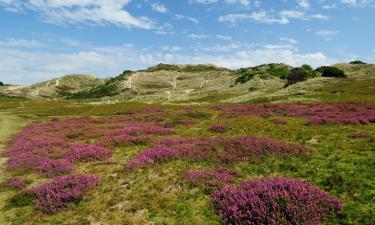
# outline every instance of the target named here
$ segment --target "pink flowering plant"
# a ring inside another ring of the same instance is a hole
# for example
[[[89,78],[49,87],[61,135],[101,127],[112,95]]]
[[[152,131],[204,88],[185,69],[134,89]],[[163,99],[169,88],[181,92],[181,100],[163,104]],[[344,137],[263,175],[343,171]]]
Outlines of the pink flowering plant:
[[[66,209],[71,203],[76,202],[82,199],[86,192],[95,187],[99,185],[100,178],[97,176],[92,175],[76,174],[69,175],[57,177],[50,181],[46,183],[32,189],[29,191],[37,197],[34,203],[37,207],[45,213],[54,213]]]
[[[252,161],[257,159],[262,156],[271,155],[281,156],[292,155],[302,155],[308,153],[308,149],[301,145],[295,144],[286,144],[266,137],[250,136],[235,136],[233,137],[192,138],[169,138],[158,140],[148,149],[139,153],[130,161],[124,166],[128,170],[132,170],[138,167],[143,167],[152,166],[158,163],[175,159],[183,159],[195,161],[209,160],[218,163],[225,163],[245,161]]]
[[[219,215],[225,224],[245,224],[249,225],[268,224],[276,225],[283,224],[287,225],[302,224],[325,224],[331,217],[340,216],[342,213],[343,203],[335,197],[304,181],[283,177],[271,179],[256,179],[249,181],[245,181],[237,185],[229,185],[213,193],[211,196],[212,201]]]

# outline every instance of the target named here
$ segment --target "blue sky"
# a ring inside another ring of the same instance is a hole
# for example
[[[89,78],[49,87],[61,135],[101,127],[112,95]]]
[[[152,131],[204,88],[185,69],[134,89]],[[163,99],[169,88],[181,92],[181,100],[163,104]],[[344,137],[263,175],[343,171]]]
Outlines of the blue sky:
[[[375,20],[375,0],[280,0],[268,1],[246,0],[24,0],[0,0],[0,81],[9,83],[28,84],[67,74],[80,73],[87,73],[102,77],[115,76],[127,69],[140,69],[160,63],[210,63],[229,68],[247,67],[264,63],[281,62],[296,66],[303,64],[317,66],[358,59],[375,63],[375,30],[373,29]]]

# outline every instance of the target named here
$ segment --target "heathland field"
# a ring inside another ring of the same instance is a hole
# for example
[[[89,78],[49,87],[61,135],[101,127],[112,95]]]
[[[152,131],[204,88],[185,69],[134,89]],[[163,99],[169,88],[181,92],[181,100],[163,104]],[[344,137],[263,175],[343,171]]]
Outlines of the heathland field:
[[[374,177],[375,155],[375,103],[253,104],[165,105],[150,105],[134,103],[91,104],[74,101],[35,101],[3,98],[0,104],[1,142],[0,223],[5,224],[330,224],[373,224],[375,220],[375,184]]]

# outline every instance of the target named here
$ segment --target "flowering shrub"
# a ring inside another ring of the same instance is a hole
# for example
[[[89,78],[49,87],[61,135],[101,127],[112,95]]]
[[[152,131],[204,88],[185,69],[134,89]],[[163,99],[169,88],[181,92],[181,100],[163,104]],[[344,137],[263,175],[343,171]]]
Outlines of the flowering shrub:
[[[167,147],[162,147],[158,148],[154,148],[149,150],[143,151],[143,152],[139,154],[126,165],[126,170],[131,170],[138,167],[142,167],[156,164],[158,162],[164,161],[170,159],[175,158],[177,154],[175,150],[171,148]]]
[[[352,103],[338,103],[334,104],[330,103],[300,104],[265,104],[236,104],[211,107],[214,109],[223,111],[223,116],[231,116],[248,115],[268,117],[273,116],[279,116],[300,117],[310,119],[305,125],[335,124],[357,125],[364,124],[375,123],[375,104],[371,103],[356,104]]]
[[[69,144],[69,146],[71,150],[63,157],[73,162],[87,162],[91,161],[104,160],[108,158],[110,156],[111,152],[107,149],[106,148],[94,145],[85,144],[79,143]]]
[[[29,154],[23,154],[25,155],[20,155],[10,158],[7,165],[7,169],[17,171],[23,173],[31,171],[32,172],[36,172],[49,177],[65,174],[70,172],[73,168],[73,164],[69,161],[65,159],[51,159],[47,157],[41,156],[36,156]]]
[[[192,170],[187,172],[185,176],[188,181],[193,185],[197,186],[201,185],[204,186],[205,190],[209,192],[218,188],[220,188],[227,184],[234,182],[237,175],[238,174],[234,171],[228,169],[222,168],[217,169],[194,170]]]
[[[211,198],[220,216],[225,224],[247,224],[251,225],[260,224],[321,224],[327,221],[330,217],[340,215],[342,210],[343,204],[340,200],[322,191],[318,188],[306,182],[294,179],[286,178],[277,178],[273,179],[265,179],[246,181],[238,185],[229,185],[212,194]]]
[[[212,126],[208,128],[208,130],[213,132],[220,133],[227,131],[227,128],[225,126],[221,125],[212,125]]]
[[[54,213],[67,208],[70,203],[79,201],[89,189],[96,187],[99,183],[99,177],[94,175],[73,174],[54,178],[52,181],[48,182],[30,190],[36,196],[35,205],[39,208],[45,213]]]
[[[7,182],[8,185],[16,189],[16,190],[20,190],[24,188],[26,185],[25,181],[18,177],[12,177],[14,178],[10,178]]]
[[[156,141],[149,149],[140,153],[126,165],[126,169],[130,170],[139,167],[144,167],[154,165],[159,162],[177,158],[197,161],[206,160],[210,160],[214,162],[221,163],[245,161],[255,160],[264,155],[299,155],[308,152],[308,149],[301,145],[291,144],[285,144],[269,138],[253,136],[237,136],[233,137],[194,138],[167,138]]]

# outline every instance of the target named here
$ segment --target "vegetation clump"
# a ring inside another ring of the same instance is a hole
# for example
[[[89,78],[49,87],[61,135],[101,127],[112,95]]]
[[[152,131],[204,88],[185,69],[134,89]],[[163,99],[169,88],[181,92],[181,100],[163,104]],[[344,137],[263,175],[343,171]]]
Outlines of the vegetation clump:
[[[304,181],[283,177],[271,179],[257,179],[245,181],[238,185],[229,185],[212,194],[211,198],[217,210],[219,215],[223,220],[225,224],[245,224],[249,225],[256,224],[283,224],[287,225],[302,224],[321,224],[327,222],[331,217],[340,216],[342,213],[343,204],[341,200],[322,191],[318,188]]]
[[[359,65],[363,65],[368,64],[364,62],[359,60],[354,60],[356,61],[351,61],[350,64]]]
[[[72,175],[63,176],[54,178],[53,180],[47,183],[41,185],[30,190],[31,193],[35,194],[36,200],[34,201],[35,205],[45,213],[54,213],[62,210],[68,207],[69,204],[73,202],[77,202],[82,199],[82,198],[87,191],[97,186],[100,180],[98,176],[91,175],[77,174],[70,174]]]
[[[229,116],[227,117],[246,115],[267,117],[278,116],[282,116],[306,118],[310,120],[304,124],[309,125],[335,124],[356,125],[375,123],[375,105],[371,103],[356,104],[348,103],[330,103],[300,104],[295,104],[292,103],[288,104],[240,104],[224,105],[212,106],[213,109],[221,110],[224,116]]]
[[[184,159],[194,161],[210,160],[214,163],[224,163],[244,161],[254,161],[262,156],[273,155],[281,156],[290,155],[302,155],[307,153],[308,149],[301,145],[295,144],[287,144],[266,137],[250,136],[237,136],[233,137],[223,137],[201,138],[167,138],[157,141],[148,149],[139,153],[130,161],[125,166],[125,170],[133,170],[137,168],[149,167],[165,161],[176,159]]]
[[[287,84],[284,86],[286,87],[290,85],[308,80],[308,79],[316,77],[316,72],[313,70],[311,66],[307,65],[303,65],[303,66],[295,68],[292,69],[289,73],[287,79]]]
[[[4,83],[0,81],[0,86],[4,86]]]
[[[273,77],[277,77],[281,79],[287,79],[290,69],[290,67],[284,64],[278,64],[275,63],[271,64],[266,64],[248,68],[241,68],[235,71],[235,75],[237,75],[238,76],[235,82],[235,86],[237,84],[242,84],[247,82],[254,78],[256,76],[258,76],[263,79],[269,79]]]
[[[323,77],[330,77],[341,78],[345,78],[347,77],[344,71],[338,68],[330,66],[324,66],[317,68],[316,71],[322,74]]]
[[[20,190],[24,188],[25,186],[26,188],[26,182],[22,179],[18,177],[12,177],[14,178],[10,178],[7,182],[8,185],[16,189],[16,190]]]

